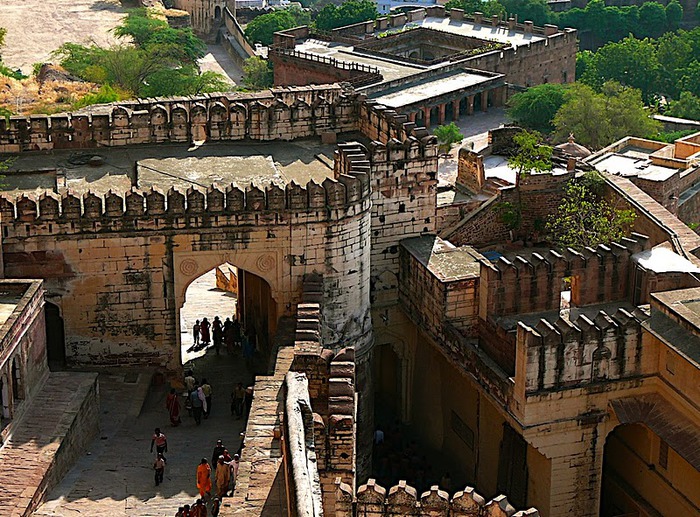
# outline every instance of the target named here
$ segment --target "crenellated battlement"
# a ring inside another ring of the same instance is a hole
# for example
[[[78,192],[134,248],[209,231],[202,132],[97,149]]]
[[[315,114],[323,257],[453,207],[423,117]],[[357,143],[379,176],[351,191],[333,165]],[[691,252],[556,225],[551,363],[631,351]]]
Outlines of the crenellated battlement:
[[[374,517],[401,515],[428,517],[449,516],[460,517],[539,517],[539,512],[534,508],[518,511],[509,503],[504,494],[487,501],[470,486],[461,491],[456,492],[452,497],[435,485],[419,496],[415,488],[402,481],[388,490],[377,484],[374,479],[369,479],[367,483],[360,486],[355,494],[350,486],[337,480],[335,513],[335,517],[349,517],[353,516]]]
[[[581,313],[571,321],[561,316],[554,322],[543,318],[533,328],[522,322],[518,323],[516,343],[517,349],[517,361],[525,361],[525,390],[527,394],[550,390],[554,390],[634,376],[642,374],[642,329],[640,319],[624,308],[619,308],[613,315],[600,310],[593,318]],[[524,371],[517,367],[518,372]]]
[[[647,248],[648,237],[640,234],[633,234],[631,239],[624,238],[620,242],[586,249],[581,253],[571,249],[560,251],[550,250],[546,253],[534,252],[526,257],[517,255],[511,259],[500,257],[495,263],[485,260],[481,260],[481,273],[480,290],[482,318],[555,310],[559,310],[565,277],[571,277],[571,303],[576,306],[583,306],[607,301],[622,300],[629,296],[631,272],[635,269],[630,259],[633,254]]]
[[[249,94],[233,93],[171,98],[138,99],[107,105],[92,106],[78,112],[47,115],[15,116],[0,120],[0,153],[14,153],[36,150],[116,146],[170,142],[249,140],[289,140],[332,132],[351,131],[355,129],[358,111],[358,95],[337,85],[327,85],[322,87],[297,87],[277,88],[262,92]]]
[[[5,228],[5,237],[9,237],[11,232],[19,236],[41,233],[57,234],[84,231],[118,231],[124,229],[154,229],[171,227],[242,224],[263,219],[274,221],[304,214],[307,218],[332,219],[342,217],[344,212],[370,198],[369,176],[363,167],[348,166],[333,179],[329,178],[319,184],[311,180],[304,186],[292,182],[283,187],[273,184],[261,188],[251,185],[243,189],[232,183],[223,190],[215,184],[204,190],[192,187],[185,192],[172,188],[165,193],[156,188],[145,191],[134,188],[122,195],[110,191],[102,197],[88,191],[81,197],[69,190],[60,195],[45,191],[36,198],[23,194],[16,199],[0,196],[0,210]]]

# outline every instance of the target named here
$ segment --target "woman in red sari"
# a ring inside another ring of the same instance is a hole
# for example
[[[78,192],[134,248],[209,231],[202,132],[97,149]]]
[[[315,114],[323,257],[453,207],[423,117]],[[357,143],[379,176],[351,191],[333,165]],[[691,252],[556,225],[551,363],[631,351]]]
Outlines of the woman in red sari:
[[[181,423],[180,414],[180,403],[175,389],[171,389],[169,394],[166,399],[166,407],[169,413],[171,424],[172,426],[176,426]]]

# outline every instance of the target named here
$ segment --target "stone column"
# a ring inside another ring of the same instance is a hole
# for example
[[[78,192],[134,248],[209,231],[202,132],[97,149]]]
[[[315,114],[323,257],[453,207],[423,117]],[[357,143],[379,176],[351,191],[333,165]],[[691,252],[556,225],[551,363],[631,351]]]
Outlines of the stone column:
[[[430,128],[430,114],[431,110],[430,107],[423,107],[424,119],[424,124],[426,128]]]
[[[488,91],[484,91],[482,92],[481,93],[481,111],[486,112],[488,108]]]
[[[453,121],[458,121],[459,119],[459,115],[460,101],[461,100],[457,99],[452,101],[453,111]]]
[[[416,117],[417,113],[416,112],[412,112],[408,114],[409,121],[415,123],[416,121]]]
[[[438,106],[438,124],[440,125],[444,124],[445,120],[446,106],[447,105],[443,103]]]
[[[499,107],[504,105],[505,87],[500,86],[491,90],[492,96],[492,102],[494,107]]]
[[[467,98],[467,111],[468,115],[473,115],[474,111],[474,105],[475,95],[469,95]]]

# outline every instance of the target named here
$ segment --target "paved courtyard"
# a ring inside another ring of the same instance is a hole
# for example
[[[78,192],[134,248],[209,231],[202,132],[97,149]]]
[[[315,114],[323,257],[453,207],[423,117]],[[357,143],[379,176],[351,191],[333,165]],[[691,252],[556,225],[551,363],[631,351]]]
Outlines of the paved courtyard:
[[[33,514],[39,516],[57,516],[104,517],[173,516],[179,506],[192,503],[198,495],[195,480],[196,467],[203,456],[210,460],[216,440],[221,438],[232,454],[238,449],[245,422],[230,416],[229,397],[235,382],[251,383],[252,377],[246,370],[242,359],[236,355],[215,355],[212,349],[194,361],[196,379],[207,378],[213,389],[212,414],[198,427],[183,409],[183,424],[171,428],[165,406],[166,386],[152,387],[145,399],[138,383],[128,383],[128,375],[101,374],[99,378],[101,402],[101,433],[92,446],[57,487],[49,493],[46,502]],[[213,277],[211,273],[192,285],[188,293],[188,306],[196,306],[196,314],[224,313],[225,303],[233,299],[220,291],[211,291]],[[152,466],[154,455],[149,452],[151,435],[158,425],[168,437],[169,451],[164,483],[155,488]],[[188,322],[194,315],[188,312],[182,317]]]
[[[507,117],[503,108],[491,108],[486,112],[478,112],[474,115],[470,116],[462,116],[456,123],[465,137],[460,144],[453,146],[449,157],[439,159],[438,173],[439,179],[442,183],[446,182],[452,184],[456,181],[457,173],[458,152],[461,146],[472,146],[473,149],[478,149],[487,145],[488,141],[488,131],[497,127],[507,122]]]

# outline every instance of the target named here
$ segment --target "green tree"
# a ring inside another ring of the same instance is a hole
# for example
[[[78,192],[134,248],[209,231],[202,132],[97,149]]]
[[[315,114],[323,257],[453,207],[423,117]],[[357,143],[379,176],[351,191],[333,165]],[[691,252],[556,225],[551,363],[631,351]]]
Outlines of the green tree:
[[[489,0],[485,1],[477,0],[451,0],[444,5],[448,9],[461,9],[470,14],[474,12],[482,12],[485,16],[490,17],[494,15],[505,15],[506,11],[504,6],[496,0]]]
[[[243,68],[243,83],[246,88],[253,90],[260,90],[273,86],[273,72],[271,63],[257,56],[253,56],[245,60]]]
[[[680,94],[680,99],[676,101],[671,101],[665,114],[669,116],[696,120],[700,120],[700,98],[687,91],[685,91]]]
[[[619,209],[609,204],[601,195],[603,179],[596,171],[585,173],[582,178],[572,180],[566,185],[563,198],[555,213],[551,215],[546,224],[546,228],[552,241],[561,248],[572,248],[576,250],[582,250],[586,247],[592,247],[617,241],[629,234],[637,214],[632,210]]]
[[[500,0],[500,2],[508,13],[517,14],[519,20],[528,20],[532,21],[537,25],[541,26],[553,20],[553,14],[547,5],[546,0]]]
[[[692,46],[681,30],[679,33],[668,32],[656,41],[656,55],[659,66],[659,84],[658,88],[660,93],[677,99],[680,93],[682,75],[693,59],[694,55]]]
[[[556,113],[564,103],[564,95],[567,85],[547,83],[531,87],[524,92],[513,95],[508,102],[509,107],[507,114],[511,120],[520,126],[535,130],[545,134],[554,130],[553,120]]]
[[[656,134],[661,126],[652,118],[650,113],[643,105],[640,92],[635,89],[626,87],[614,82],[608,82],[603,85],[601,93],[597,93],[587,85],[577,83],[568,88],[565,94],[565,102],[555,116],[556,138],[563,140],[573,132],[580,144],[593,149],[599,149],[626,136],[647,137]]]
[[[376,4],[370,0],[348,0],[339,5],[329,4],[323,7],[316,18],[315,25],[318,29],[328,31],[338,27],[349,25],[376,18],[378,14]]]
[[[678,28],[683,17],[683,8],[680,3],[676,0],[672,0],[667,4],[665,8],[667,25],[668,30],[674,31]]]
[[[682,76],[680,81],[682,90],[690,92],[696,96],[700,96],[700,61],[694,59],[682,72]]]
[[[509,167],[517,171],[518,176],[523,176],[529,174],[546,172],[552,170],[552,147],[543,144],[540,133],[528,131],[522,131],[514,136],[513,140],[517,147],[515,154],[508,159],[508,163]]]
[[[651,101],[659,92],[659,65],[656,54],[655,41],[648,39],[640,40],[630,36],[619,42],[606,44],[595,53],[582,76],[581,81],[597,89],[601,88],[604,83],[612,80],[626,86],[630,86],[641,91],[645,102]]]
[[[121,24],[113,29],[113,33],[117,36],[121,38],[131,37],[135,46],[144,47],[150,40],[157,31],[168,29],[169,27],[168,23],[164,20],[150,17],[146,8],[132,9],[124,19]]]
[[[438,138],[439,148],[443,153],[448,153],[453,144],[460,142],[464,139],[464,135],[460,131],[458,126],[453,121],[449,124],[445,125],[441,125],[435,128],[433,132],[436,137]]]
[[[639,11],[639,37],[648,37],[657,38],[663,34],[667,25],[666,11],[663,5],[654,1],[645,2],[640,6]]]
[[[310,23],[310,16],[307,12],[297,8],[277,10],[271,13],[260,16],[252,20],[245,28],[245,34],[249,41],[266,45],[271,45],[273,41],[273,33],[292,28]]]

